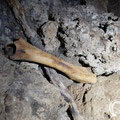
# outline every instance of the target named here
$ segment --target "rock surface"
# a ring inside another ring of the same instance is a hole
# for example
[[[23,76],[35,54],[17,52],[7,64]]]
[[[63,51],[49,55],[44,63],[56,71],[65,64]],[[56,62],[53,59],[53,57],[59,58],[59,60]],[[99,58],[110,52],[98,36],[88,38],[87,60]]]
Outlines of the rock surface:
[[[81,0],[80,2],[76,1],[69,0],[65,1],[61,0],[51,1],[46,0],[45,2],[36,0],[38,1],[30,0],[28,3],[26,0],[22,2],[22,3],[26,11],[27,18],[31,18],[27,20],[31,27],[31,25],[36,30],[40,29],[42,25],[43,26],[43,33],[46,37],[43,40],[45,44],[48,51],[58,51],[59,45],[59,40],[60,42],[60,48],[64,49],[64,53],[69,57],[74,57],[78,56],[80,64],[86,65],[91,67],[93,72],[98,75],[106,74],[110,74],[114,72],[116,72],[120,70],[120,62],[119,64],[120,58],[120,44],[119,39],[120,37],[119,32],[120,24],[120,20],[115,16],[111,13],[106,13],[107,11],[107,0],[100,2],[100,4],[96,4],[95,5],[96,1],[92,1],[86,0],[86,2]],[[53,35],[57,32],[57,36],[58,40],[55,38],[51,40],[49,39],[49,35],[46,33],[50,30],[44,30],[45,29],[53,28],[49,22],[51,20],[58,23],[58,32],[53,29],[54,33]],[[103,5],[104,9],[101,9],[100,5]],[[29,11],[32,10],[33,12]],[[28,6],[25,5],[28,4]]]
[[[18,65],[4,57],[4,56],[0,54],[0,120],[17,120],[19,117],[19,120],[61,120],[62,117],[65,120],[69,120],[69,118],[67,115],[66,111],[68,107],[67,103],[66,103],[61,95],[59,90],[47,81],[39,71],[35,69],[31,69],[30,67],[25,67],[22,65]]]
[[[58,51],[58,49],[60,45],[60,43],[56,37],[57,35],[58,28],[58,24],[54,21],[49,21],[43,25],[41,29],[42,29],[43,35],[43,43],[44,41],[46,51],[52,51],[50,52]]]
[[[111,119],[119,120],[120,116],[119,108],[120,104],[120,89],[119,91],[120,85],[120,34],[120,19],[116,16],[111,13],[107,13],[107,0],[39,0],[21,0],[20,2],[24,8],[25,16],[29,26],[38,33],[39,37],[37,38],[42,38],[46,51],[50,52],[54,55],[54,51],[61,58],[75,65],[91,67],[93,72],[97,75],[99,75],[98,79],[98,83],[94,85],[78,83],[74,83],[65,76],[60,73],[58,75],[64,80],[62,81],[66,86],[70,86],[69,89],[74,95],[74,98],[76,102],[80,112],[84,118],[84,120],[113,120]],[[47,81],[47,79],[43,76],[42,69],[36,64],[25,62],[21,62],[19,65],[9,60],[0,54],[0,120],[15,120],[18,118],[21,120],[70,120],[70,118],[66,112],[68,108],[68,104],[62,98],[59,90]],[[21,27],[14,17],[14,16],[10,9],[4,0],[1,0],[0,3],[0,50],[6,45],[13,42],[13,40],[18,38],[22,36],[28,40],[27,36],[24,36],[23,31]],[[38,42],[42,39],[38,39],[35,41],[40,49],[40,43]],[[112,106],[114,104],[112,112],[109,108],[112,102]],[[99,76],[102,75],[108,75],[114,73],[114,74],[110,76]],[[41,34],[39,30],[43,30]]]
[[[6,0],[0,0],[0,17],[1,15],[0,20],[0,50],[3,49],[4,46],[8,44],[11,44],[13,41],[13,39],[18,39],[18,37],[23,35],[23,33],[21,29],[20,28],[20,27],[15,20],[13,15],[12,14],[11,10],[10,9],[7,5],[5,1]]]
[[[119,65],[120,57],[120,39],[119,41],[120,36],[119,32],[120,24],[120,20],[115,16],[109,13],[102,13],[104,14],[97,13],[95,7],[94,7],[90,5],[86,6],[78,6],[76,8],[70,7],[67,8],[68,10],[63,13],[65,13],[66,12],[67,16],[61,13],[64,11],[59,11],[60,16],[62,21],[58,34],[60,39],[59,39],[64,45],[65,50],[66,48],[66,55],[69,57],[79,56],[79,62],[92,67],[92,69],[97,75],[108,74],[119,71],[120,69],[120,63]],[[81,11],[80,8],[81,7]]]
[[[74,98],[78,106],[80,113],[84,116],[84,120],[110,120],[114,119],[115,120],[119,120],[120,116],[120,89],[119,91],[120,83],[120,71],[119,73],[112,75],[108,77],[99,77],[98,79],[98,83],[94,84],[95,85],[81,84],[74,84],[69,87],[69,90],[74,94]],[[114,116],[115,115],[117,116]]]

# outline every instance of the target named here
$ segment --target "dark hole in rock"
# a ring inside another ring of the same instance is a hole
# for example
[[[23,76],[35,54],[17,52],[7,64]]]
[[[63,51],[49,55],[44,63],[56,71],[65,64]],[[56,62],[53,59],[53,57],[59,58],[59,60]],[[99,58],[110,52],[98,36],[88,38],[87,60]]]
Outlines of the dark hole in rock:
[[[8,113],[10,113],[12,111],[12,107],[10,106],[6,106],[5,108],[5,112]]]
[[[90,65],[84,62],[81,58],[82,57],[84,57],[86,60],[86,56],[80,55],[78,55],[80,59],[79,58],[79,63],[84,67],[90,67]],[[94,55],[94,57],[95,57],[95,56]]]
[[[112,47],[112,51],[115,51],[115,49],[116,48]]]
[[[109,114],[105,113],[104,114],[105,118],[110,119],[111,117]]]
[[[87,89],[84,93],[82,100],[82,102],[85,106],[86,102],[86,94],[88,93]]]
[[[114,74],[116,72],[112,71],[114,72],[106,73],[106,72],[100,76],[106,76],[106,77]]]
[[[106,23],[107,24],[102,25],[104,24],[100,24],[98,27],[104,31],[106,34],[107,27],[110,26]]]
[[[117,18],[113,18],[111,19],[115,22],[116,20],[117,22],[119,18],[118,17]]]
[[[80,0],[80,4],[82,5],[86,5],[86,1],[84,0]]]
[[[116,21],[118,21],[118,17],[113,17],[115,18],[109,17],[108,16],[108,20],[111,20],[115,22]]]
[[[59,52],[65,55],[66,55],[67,50],[66,50],[65,46],[65,42],[63,38],[59,35],[59,32],[63,34],[65,34],[64,29],[63,31],[62,27],[60,27],[58,28],[57,37],[60,42]]]
[[[85,61],[79,60],[79,62],[82,66],[86,67],[90,67],[90,65],[85,63],[83,62]]]
[[[43,36],[43,33],[41,27],[44,25],[40,26],[37,30],[37,34],[41,37]]]
[[[109,36],[108,38],[112,43],[113,39],[112,41],[113,36]]]
[[[68,107],[67,112],[67,113],[70,119],[73,120],[74,120],[72,115]]]
[[[41,68],[43,72],[44,77],[49,81],[47,82],[51,82],[50,78],[45,69],[43,65],[42,64]]]
[[[52,21],[55,21],[55,19],[52,13],[49,13],[48,19]]]

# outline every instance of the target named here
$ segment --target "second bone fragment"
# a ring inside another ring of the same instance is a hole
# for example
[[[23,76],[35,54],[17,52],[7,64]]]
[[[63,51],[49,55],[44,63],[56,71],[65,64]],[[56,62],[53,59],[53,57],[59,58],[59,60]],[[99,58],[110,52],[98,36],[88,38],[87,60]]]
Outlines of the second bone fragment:
[[[15,54],[14,54],[9,57],[13,60],[21,60],[30,61],[38,63],[43,64],[56,69],[64,73],[73,80],[77,81],[78,82],[96,83],[97,79],[96,80],[96,75],[90,72],[84,67],[76,66],[65,61],[49,54],[33,46],[27,42],[22,38],[18,39],[20,40],[14,42],[14,44],[16,48]]]

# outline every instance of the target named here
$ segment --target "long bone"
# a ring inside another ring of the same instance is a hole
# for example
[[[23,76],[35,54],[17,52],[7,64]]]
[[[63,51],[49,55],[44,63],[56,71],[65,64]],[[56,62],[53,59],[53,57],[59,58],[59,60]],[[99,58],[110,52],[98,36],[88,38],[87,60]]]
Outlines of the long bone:
[[[14,44],[16,48],[16,50],[14,54],[12,55],[10,55],[10,59],[14,60],[18,60],[29,61],[38,63],[43,64],[50,67],[54,68],[64,73],[70,78],[75,81],[79,82],[96,83],[97,79],[96,80],[96,75],[90,72],[84,67],[76,66],[65,61],[49,54],[33,46],[27,42],[22,38],[18,39],[20,40],[14,42]],[[7,49],[7,48],[8,47],[4,48]]]

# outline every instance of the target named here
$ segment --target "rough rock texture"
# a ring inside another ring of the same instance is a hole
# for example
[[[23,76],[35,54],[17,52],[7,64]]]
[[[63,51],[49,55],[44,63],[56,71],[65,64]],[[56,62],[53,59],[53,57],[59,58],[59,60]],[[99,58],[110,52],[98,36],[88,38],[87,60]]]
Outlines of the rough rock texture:
[[[35,69],[33,69],[29,67],[16,65],[15,63],[9,60],[2,55],[0,53],[0,120],[17,120],[19,117],[19,120],[62,120],[62,118],[65,120],[69,120],[69,118],[67,115],[66,111],[68,107],[67,103],[63,100],[63,97],[61,97],[60,91],[46,80],[41,73]]]
[[[91,66],[93,71],[98,75],[105,74],[110,74],[119,70],[120,70],[119,57],[119,43],[119,25],[120,21],[114,15],[109,13],[105,13],[107,8],[106,9],[107,0],[103,1],[99,4],[94,4],[97,2],[95,1],[88,1],[88,0],[85,2],[84,0],[79,2],[77,0],[75,1],[70,0],[66,1],[59,0],[55,1],[37,1],[32,0],[28,2],[26,1],[22,1],[22,3],[25,9],[26,13],[26,15],[31,19],[28,19],[28,23],[30,23],[30,27],[32,25],[35,30],[39,29],[43,24],[43,26],[52,27],[48,24],[50,19],[58,23],[58,32],[57,36],[60,42],[60,47],[64,50],[66,50],[62,52],[67,54],[66,55],[70,57],[77,56],[80,58],[80,63],[84,63],[84,65]],[[46,46],[46,48],[49,52],[49,50],[54,51],[58,49],[59,45],[59,43],[57,39],[52,39],[51,44],[50,42],[47,35],[47,38],[44,38],[43,40]],[[104,9],[101,10],[100,6],[103,5]],[[28,6],[25,5],[27,4]]]
[[[88,66],[91,66],[93,71],[98,75],[104,74],[108,74],[119,71],[120,69],[120,63],[119,65],[120,57],[120,39],[119,41],[120,36],[119,32],[120,24],[120,20],[115,16],[109,13],[105,13],[101,14],[97,13],[95,7],[94,7],[90,5],[81,7],[81,11],[79,6],[77,6],[73,8],[72,7],[68,7],[66,12],[64,10],[64,14],[66,13],[67,15],[68,16],[64,15],[63,15],[63,11],[60,11],[59,12],[62,21],[58,32],[59,37],[61,42],[66,50],[66,55],[70,57],[79,56],[80,60],[80,63],[83,63]]]
[[[112,75],[108,77],[99,77],[98,79],[98,83],[94,85],[82,84],[74,84],[69,87],[69,90],[74,94],[74,98],[78,106],[80,113],[83,114],[84,118],[84,120],[110,120],[114,119],[115,120],[119,120],[120,118],[120,89],[119,91],[120,83],[120,71],[119,73]],[[111,113],[109,107],[112,109],[112,106],[111,108],[110,105],[113,101],[113,109]],[[112,116],[115,114],[116,114],[116,116]],[[116,102],[117,101],[119,102]]]
[[[32,69],[39,70],[39,65],[35,63],[23,62],[21,62],[20,65],[27,68]]]
[[[31,0],[28,1],[26,0],[25,1],[21,1],[21,3],[24,7],[26,15],[28,19],[27,19],[30,26],[31,27],[37,30],[42,24],[48,21],[48,16],[47,12],[48,8],[43,1],[35,0],[37,1]]]
[[[21,4],[23,5],[26,18],[29,26],[39,34],[40,38],[42,37],[43,42],[47,51],[56,52],[57,55],[67,61],[76,65],[82,66],[87,66],[91,67],[93,72],[97,75],[102,75],[114,73],[113,75],[104,77],[102,76],[98,78],[98,83],[94,85],[86,84],[81,84],[75,83],[71,86],[72,80],[69,81],[68,78],[60,73],[59,75],[63,80],[63,82],[66,86],[71,85],[69,88],[72,93],[74,94],[74,98],[78,106],[80,113],[84,116],[84,120],[108,120],[112,119],[119,120],[120,117],[119,108],[120,103],[115,106],[114,113],[116,113],[116,116],[112,118],[109,108],[111,102],[118,100],[120,100],[120,81],[120,73],[115,74],[114,72],[118,72],[120,69],[120,36],[119,32],[120,26],[120,22],[119,18],[115,16],[111,13],[107,13],[107,0],[20,0]],[[32,64],[27,62],[23,62],[19,65],[11,61],[0,55],[0,120],[15,120],[19,118],[21,120],[69,120],[69,118],[66,112],[68,106],[61,96],[59,90],[55,87],[49,83],[43,75],[42,71],[37,64]],[[13,40],[18,38],[18,37],[22,36],[28,40],[27,36],[23,35],[23,31],[19,25],[19,22],[15,20],[10,8],[6,4],[5,0],[0,0],[0,48],[1,49],[6,45],[13,42]],[[112,5],[108,6],[111,10]],[[116,9],[115,14],[119,13]],[[119,7],[119,4],[115,5]],[[42,39],[37,39],[40,41]],[[38,46],[40,48],[39,43]],[[109,1],[114,2],[110,0]]]
[[[66,0],[65,1],[61,0],[55,0],[57,1],[51,0],[52,1],[47,0],[43,0],[39,1],[40,0],[33,1],[35,0],[31,0],[29,1],[25,0],[20,2],[22,4],[24,8],[27,21],[29,26],[34,30],[41,36],[45,36],[43,38],[43,42],[47,51],[56,52],[56,54],[59,54],[58,50],[59,51],[69,57],[79,57],[79,60],[80,64],[91,67],[93,72],[98,75],[106,74],[110,74],[119,70],[120,70],[120,62],[119,64],[120,56],[120,41],[119,43],[120,34],[119,36],[120,21],[117,17],[110,13],[104,13],[106,12],[107,0],[101,2],[101,4],[105,7],[101,11],[100,4],[97,8],[96,0],[92,1],[88,0],[82,0],[78,1]],[[41,28],[43,30],[43,34],[42,35],[38,32]],[[5,44],[2,40],[0,44]],[[54,36],[49,36],[50,34]],[[4,36],[3,38],[7,39]],[[13,35],[11,35],[12,37],[13,39]],[[57,30],[58,27],[58,32]]]
[[[29,25],[33,28],[37,30],[39,28],[45,23],[49,20],[51,20],[49,15],[50,13],[49,9],[54,6],[58,7],[62,5],[61,4],[60,0],[31,0],[27,1],[29,0],[23,0],[25,1],[21,1],[21,4],[24,6],[26,15],[28,19],[27,19],[29,23]]]
[[[58,49],[60,45],[60,43],[56,37],[58,29],[58,24],[56,22],[52,21],[49,21],[43,25],[41,29],[42,29],[43,35],[43,43],[44,41],[46,51],[49,51],[53,52],[54,51],[58,51]]]
[[[6,0],[0,0],[0,17],[1,15],[0,20],[0,50],[6,45],[12,43],[13,39],[18,39],[19,36],[23,35],[22,31],[21,31],[20,27],[15,20],[10,9],[7,5],[5,1]]]

